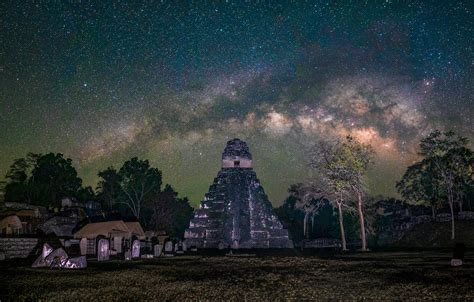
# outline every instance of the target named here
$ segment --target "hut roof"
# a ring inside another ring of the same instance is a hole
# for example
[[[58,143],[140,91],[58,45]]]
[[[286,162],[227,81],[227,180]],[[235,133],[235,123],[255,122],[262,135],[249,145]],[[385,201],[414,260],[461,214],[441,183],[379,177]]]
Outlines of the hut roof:
[[[145,233],[139,222],[125,222],[125,224],[132,233],[132,234],[137,236],[140,237],[145,237]]]
[[[112,235],[120,235],[124,237],[128,237],[131,236],[132,232],[122,220],[117,220],[115,221],[109,221],[93,223],[89,223],[76,232],[74,235],[75,238],[86,238],[91,239],[95,238],[100,235],[102,235],[106,237],[110,237]]]
[[[20,217],[36,217],[38,216],[34,209],[23,209],[16,212],[16,215]]]
[[[19,229],[17,228],[22,228],[22,224],[21,221],[18,216],[14,215],[13,215],[5,217],[1,220],[0,221],[0,229],[3,229],[9,227]]]

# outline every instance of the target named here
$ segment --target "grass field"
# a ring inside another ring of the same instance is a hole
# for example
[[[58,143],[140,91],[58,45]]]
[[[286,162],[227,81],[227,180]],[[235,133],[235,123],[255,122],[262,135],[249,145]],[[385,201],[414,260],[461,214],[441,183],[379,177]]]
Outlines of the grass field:
[[[249,258],[209,257],[186,256],[145,261],[122,262],[114,261],[100,263],[91,261],[87,270],[73,271],[29,268],[26,263],[6,261],[0,262],[1,274],[0,279],[2,300],[66,300],[70,301],[123,300],[228,300],[323,299],[417,299],[455,299],[470,300],[474,299],[474,254],[468,254],[464,266],[460,268],[449,267],[450,253],[434,252],[370,252],[360,254],[337,256],[326,259],[315,257],[271,257]]]

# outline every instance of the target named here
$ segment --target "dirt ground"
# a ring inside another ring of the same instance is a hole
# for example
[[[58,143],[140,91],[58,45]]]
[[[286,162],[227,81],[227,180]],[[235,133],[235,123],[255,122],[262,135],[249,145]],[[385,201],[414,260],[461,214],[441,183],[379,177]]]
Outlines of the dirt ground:
[[[474,300],[474,254],[468,254],[463,267],[453,269],[449,265],[451,254],[439,252],[370,252],[322,258],[316,256],[294,257],[256,257],[250,258],[185,256],[126,262],[119,261],[99,262],[90,261],[88,269],[76,271],[41,269],[33,269],[28,266],[29,262],[7,261],[0,262],[1,301],[10,300],[65,300],[69,301],[168,300],[298,300],[305,299],[316,300],[339,299],[400,299],[407,300],[430,299],[434,300],[447,299]]]

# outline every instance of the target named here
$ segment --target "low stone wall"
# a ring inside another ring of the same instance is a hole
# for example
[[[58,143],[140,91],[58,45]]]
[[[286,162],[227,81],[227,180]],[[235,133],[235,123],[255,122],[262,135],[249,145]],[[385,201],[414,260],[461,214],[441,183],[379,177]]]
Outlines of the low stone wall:
[[[0,238],[0,260],[6,259],[17,258],[26,258],[34,249],[38,243],[38,238]]]

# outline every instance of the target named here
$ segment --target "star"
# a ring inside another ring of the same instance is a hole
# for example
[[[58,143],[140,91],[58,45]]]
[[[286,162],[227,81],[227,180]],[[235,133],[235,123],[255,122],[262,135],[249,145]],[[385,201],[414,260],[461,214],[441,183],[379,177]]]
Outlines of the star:
[[[178,191],[197,206],[219,167],[219,156],[227,140],[238,137],[246,141],[253,152],[256,169],[272,202],[277,206],[286,198],[289,185],[303,181],[308,177],[307,150],[320,138],[351,135],[373,146],[377,153],[376,177],[371,176],[371,195],[397,196],[394,184],[413,160],[420,138],[432,129],[453,129],[472,140],[472,90],[472,11],[457,2],[415,3],[402,7],[390,0],[369,6],[362,2],[347,3],[328,1],[296,4],[292,2],[269,5],[265,2],[228,1],[212,3],[190,2],[186,7],[170,1],[146,4],[86,2],[43,5],[17,0],[2,13],[1,43],[3,96],[0,108],[0,161],[1,181],[13,160],[28,153],[61,152],[72,159],[85,185],[96,186],[98,171],[112,165],[119,167],[126,159],[136,156],[149,160]]]

